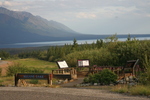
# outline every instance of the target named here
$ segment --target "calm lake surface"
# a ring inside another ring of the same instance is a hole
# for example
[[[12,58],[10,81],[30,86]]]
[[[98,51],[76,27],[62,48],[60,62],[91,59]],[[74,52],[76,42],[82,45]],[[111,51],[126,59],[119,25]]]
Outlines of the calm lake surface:
[[[69,40],[67,41],[54,41],[40,42],[34,42],[24,43],[20,43],[8,44],[0,45],[0,48],[17,48],[28,47],[32,47],[47,46],[58,46],[68,44],[73,44],[73,40]],[[78,45],[79,44],[83,44],[88,43],[88,44],[92,43],[96,43],[97,39],[90,39],[92,40],[88,39],[90,40],[77,40]],[[140,37],[138,38],[135,39],[142,40],[150,40],[150,37]],[[118,38],[118,41],[125,41],[128,39],[126,38]],[[103,40],[105,40],[104,38]]]

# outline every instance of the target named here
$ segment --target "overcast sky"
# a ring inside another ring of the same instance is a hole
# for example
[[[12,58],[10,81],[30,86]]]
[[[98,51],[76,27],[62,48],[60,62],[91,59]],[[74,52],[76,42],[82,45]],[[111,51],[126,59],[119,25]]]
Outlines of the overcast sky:
[[[116,34],[114,33],[121,34],[129,34],[127,33],[134,34],[150,34],[150,0],[0,0],[0,6],[4,7],[11,10],[20,11],[26,11],[31,13],[34,15],[38,15],[48,20],[53,20],[61,23],[78,32],[88,34]]]

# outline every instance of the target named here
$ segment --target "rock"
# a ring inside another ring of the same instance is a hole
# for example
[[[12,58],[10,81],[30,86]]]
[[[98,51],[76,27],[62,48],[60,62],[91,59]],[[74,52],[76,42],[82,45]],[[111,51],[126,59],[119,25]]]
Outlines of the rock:
[[[98,84],[99,83],[94,83],[94,86],[97,86]]]

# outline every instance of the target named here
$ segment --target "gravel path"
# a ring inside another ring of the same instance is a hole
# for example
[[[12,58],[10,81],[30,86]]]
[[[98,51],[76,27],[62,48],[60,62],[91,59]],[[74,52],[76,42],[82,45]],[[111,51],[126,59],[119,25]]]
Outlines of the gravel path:
[[[145,97],[131,96],[124,95],[115,93],[111,93],[107,91],[103,90],[86,89],[70,88],[58,88],[40,87],[0,87],[0,100],[150,100],[150,98]]]
[[[0,65],[7,64],[9,62],[5,61],[0,60]]]

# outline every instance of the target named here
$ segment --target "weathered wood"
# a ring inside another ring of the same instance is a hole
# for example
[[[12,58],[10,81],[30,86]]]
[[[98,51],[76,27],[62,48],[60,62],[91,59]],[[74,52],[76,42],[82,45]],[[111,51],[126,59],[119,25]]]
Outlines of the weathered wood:
[[[55,78],[59,78],[64,79],[68,78],[69,80],[74,79],[78,78],[77,77],[77,74],[76,69],[72,68],[67,68],[63,69],[60,69],[52,70],[52,74],[53,74]]]

